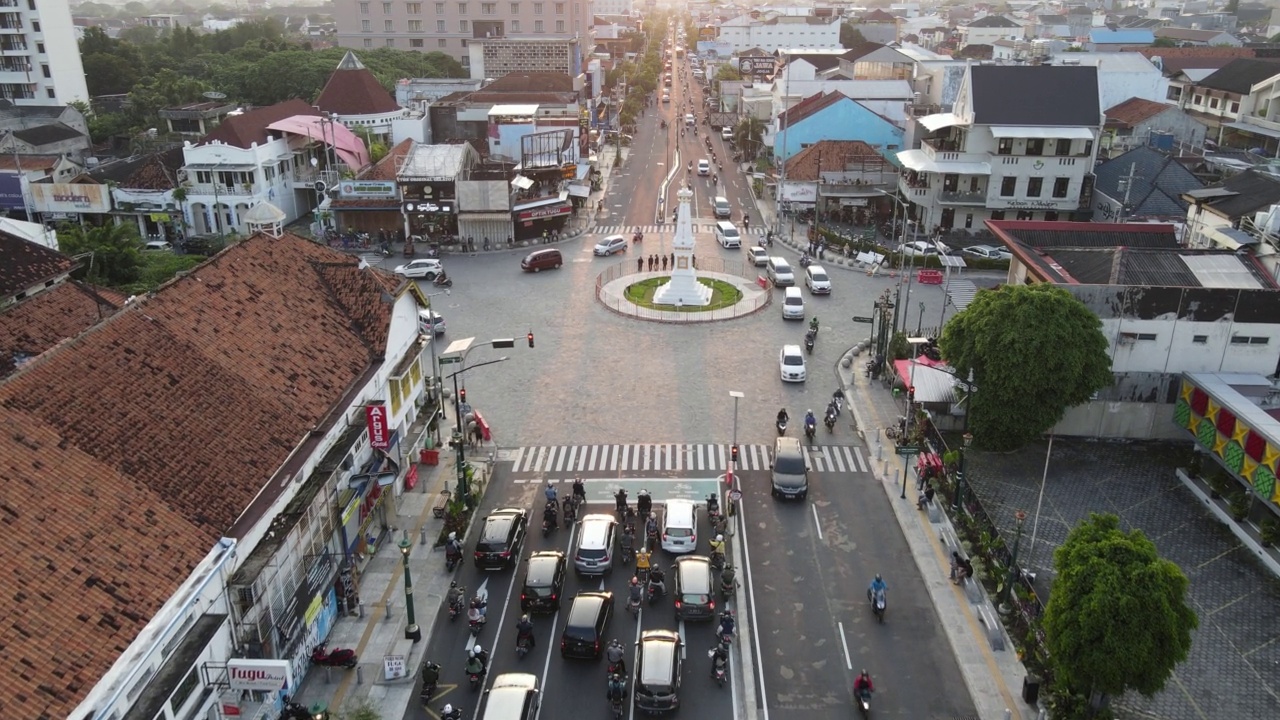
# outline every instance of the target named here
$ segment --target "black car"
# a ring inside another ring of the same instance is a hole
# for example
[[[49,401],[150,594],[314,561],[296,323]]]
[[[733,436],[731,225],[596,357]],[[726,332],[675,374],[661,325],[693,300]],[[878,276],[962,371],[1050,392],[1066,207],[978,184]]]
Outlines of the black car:
[[[692,555],[678,558],[673,568],[675,613],[678,619],[712,619],[715,615],[714,582],[710,559],[703,556]]]
[[[518,560],[527,529],[527,515],[525,509],[513,508],[502,508],[495,511],[485,518],[475,550],[474,557],[476,567],[482,569],[501,569],[514,566]]]
[[[614,605],[614,595],[610,592],[584,592],[576,595],[567,618],[560,645],[562,657],[570,658],[599,659],[605,645],[605,633],[611,619]]]
[[[682,641],[677,633],[667,630],[653,630],[643,632],[637,649],[633,699],[636,708],[646,713],[658,713],[675,711],[680,705],[679,692],[681,682],[682,652]]]
[[[530,557],[520,595],[520,604],[522,611],[539,611],[554,612],[560,609],[566,566],[566,558],[564,553],[557,551],[534,552]]]

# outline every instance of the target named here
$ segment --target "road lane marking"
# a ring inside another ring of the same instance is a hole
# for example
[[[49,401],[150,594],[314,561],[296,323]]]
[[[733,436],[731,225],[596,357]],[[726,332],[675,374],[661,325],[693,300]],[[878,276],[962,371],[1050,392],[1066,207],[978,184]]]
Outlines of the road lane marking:
[[[816,508],[816,505],[811,504],[810,506],[815,525],[816,530],[819,540],[823,540],[823,536]]]
[[[853,667],[852,665],[851,658],[847,644],[847,641],[842,622],[838,622],[839,633],[842,644],[846,662],[846,668],[851,671]]]
[[[737,512],[741,542],[734,545],[742,551],[742,558],[739,564],[745,579],[738,592],[745,592],[750,604],[749,618],[752,630],[750,639],[745,638],[745,633],[740,635],[740,642],[751,642],[751,651],[757,675],[755,679],[759,686],[757,701],[760,709],[760,717],[764,720],[769,719],[766,685],[764,681],[764,669],[756,612],[757,605],[754,595],[754,585],[751,580],[749,545],[746,535],[747,521],[745,515],[745,503],[742,503]],[[740,602],[738,613],[741,623],[741,616],[744,609]],[[744,669],[744,679],[750,680],[745,667]],[[748,655],[744,654],[744,663]],[[749,686],[748,691],[753,690]]]

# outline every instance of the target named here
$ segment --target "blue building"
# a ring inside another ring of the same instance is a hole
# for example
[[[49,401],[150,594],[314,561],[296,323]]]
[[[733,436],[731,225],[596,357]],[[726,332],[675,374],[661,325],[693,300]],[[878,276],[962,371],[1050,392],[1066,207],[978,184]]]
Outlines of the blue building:
[[[838,91],[834,91],[824,94],[816,94],[803,100],[779,115],[774,134],[774,162],[781,164],[806,148],[824,140],[862,141],[890,159],[895,157],[903,142],[903,130],[884,117]]]

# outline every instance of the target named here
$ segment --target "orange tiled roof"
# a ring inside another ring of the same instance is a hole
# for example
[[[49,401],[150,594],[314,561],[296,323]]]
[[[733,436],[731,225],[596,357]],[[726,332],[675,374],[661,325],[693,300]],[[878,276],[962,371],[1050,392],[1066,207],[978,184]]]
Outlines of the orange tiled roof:
[[[330,414],[384,354],[395,295],[384,272],[358,268],[358,260],[287,233],[279,239],[259,234],[235,245],[0,382],[0,514],[0,551],[9,559],[6,610],[0,625],[0,705],[8,718],[65,718],[221,537],[243,532],[238,519],[304,436],[330,422]]]
[[[355,59],[354,52],[348,51],[347,56],[329,78],[315,102],[317,107],[341,116],[375,115],[397,111],[401,109],[389,92],[384,88],[371,71],[357,60],[348,62]]]
[[[379,181],[393,181],[397,179],[397,168],[401,161],[410,151],[414,143],[413,139],[405,139],[389,150],[386,156],[371,166],[358,177],[362,180]]]
[[[1132,97],[1108,109],[1104,113],[1107,127],[1129,127],[1155,116],[1167,110],[1176,108],[1176,106],[1136,97]]]
[[[2,232],[0,234],[0,298],[9,298],[29,288],[69,272],[75,267],[75,262],[70,258],[54,250],[34,242]]]
[[[779,114],[780,127],[792,125],[805,119],[847,97],[837,90],[826,93],[818,93],[802,100],[790,108]]]
[[[48,350],[64,340],[75,336],[113,314],[124,304],[125,298],[118,293],[73,281],[65,282],[14,305],[0,315],[0,378],[15,370],[17,358],[32,358]]]
[[[304,100],[295,98],[274,105],[257,108],[239,115],[231,115],[223,119],[218,126],[199,141],[198,145],[220,142],[237,147],[248,149],[255,143],[265,143],[269,134],[267,127],[275,122],[300,115],[317,116],[321,113]]]
[[[837,172],[854,167],[867,170],[869,166],[891,171],[893,165],[872,146],[862,141],[852,140],[823,140],[809,146],[792,157],[786,164],[787,179],[799,181],[817,181],[820,171],[827,173]]]

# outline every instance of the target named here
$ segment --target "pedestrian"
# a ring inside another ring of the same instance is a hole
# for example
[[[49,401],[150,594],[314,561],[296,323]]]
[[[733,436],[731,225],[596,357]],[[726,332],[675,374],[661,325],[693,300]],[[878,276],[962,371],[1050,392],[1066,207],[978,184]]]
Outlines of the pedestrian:
[[[675,254],[674,252],[670,254],[671,262],[671,266],[674,270],[675,266]]]
[[[826,247],[825,243],[823,243],[818,246],[818,256],[819,260],[824,259],[824,255]]]
[[[663,271],[667,270],[668,261],[667,263],[667,257],[664,255],[661,260],[661,267]]]
[[[512,248],[513,246],[513,238],[512,236],[508,236],[507,241],[508,248]]]
[[[696,260],[696,255],[691,255],[691,264],[693,269],[697,269]]]
[[[486,236],[483,240],[483,250],[486,252],[490,250],[490,239]]]
[[[637,272],[639,273],[644,271],[644,267],[645,259],[644,257],[637,257]]]
[[[950,580],[954,583],[956,582],[960,564],[960,557],[958,551],[953,551],[951,555],[950,564]]]

